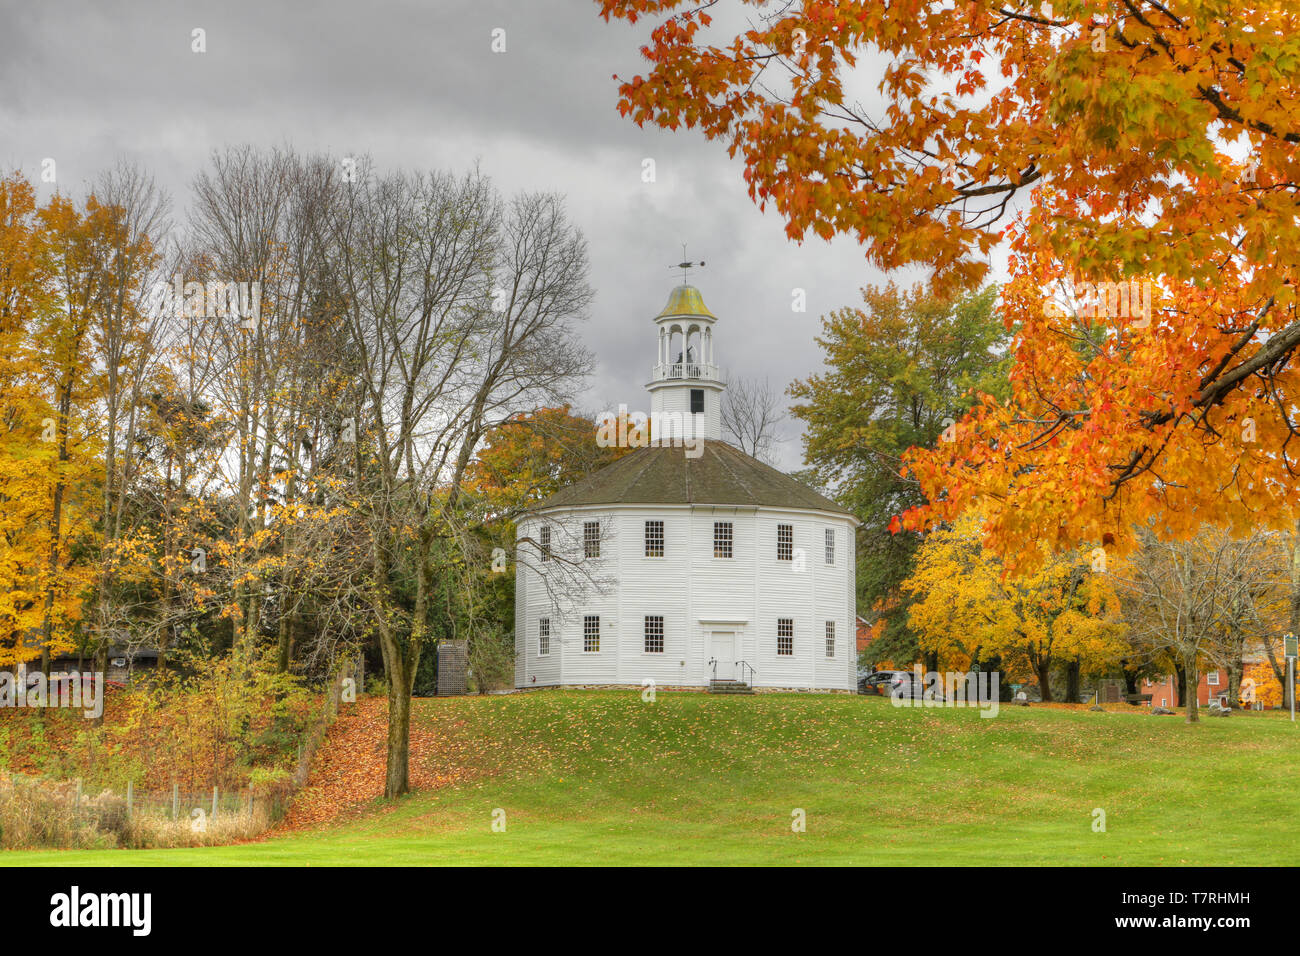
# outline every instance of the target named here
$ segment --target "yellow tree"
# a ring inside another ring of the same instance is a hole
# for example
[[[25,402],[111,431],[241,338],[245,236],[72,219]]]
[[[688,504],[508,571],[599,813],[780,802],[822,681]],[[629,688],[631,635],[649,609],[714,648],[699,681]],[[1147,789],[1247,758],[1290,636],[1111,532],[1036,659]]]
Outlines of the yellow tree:
[[[47,541],[40,583],[43,607],[40,634],[42,667],[47,669],[52,655],[72,648],[71,634],[82,615],[82,601],[94,581],[94,571],[81,544],[94,538],[98,519],[97,498],[102,494],[103,464],[99,459],[93,331],[98,312],[105,307],[113,286],[112,271],[116,251],[121,247],[122,220],[118,211],[89,197],[83,211],[63,196],[56,196],[35,215],[48,258],[51,294],[42,301],[45,307],[34,313],[31,325],[36,362],[36,380],[53,413],[43,424],[42,440],[51,443],[51,477],[46,512]]]
[[[89,199],[83,211],[61,196],[38,208],[31,184],[16,173],[0,181],[0,505],[0,663],[11,665],[39,657],[46,670],[53,655],[72,649],[72,635],[82,616],[82,603],[94,577],[88,547],[95,533],[96,498],[104,469],[97,459],[99,416],[96,411],[97,381],[92,346],[93,319],[102,306],[114,240],[120,228],[117,211]]]
[[[1050,556],[1033,572],[1011,576],[997,554],[982,545],[981,516],[974,512],[928,534],[918,552],[915,570],[902,586],[915,600],[908,618],[922,648],[962,668],[997,657],[1009,674],[1036,676],[1044,701],[1052,700],[1050,677],[1054,665],[1065,667],[1068,699],[1077,697],[1079,673],[1104,667],[1118,660],[1125,649],[1119,603],[1107,574],[1079,552]]]
[[[49,512],[54,476],[53,411],[41,387],[35,324],[54,299],[48,243],[37,219],[35,195],[30,183],[16,172],[0,180],[0,666],[10,667],[38,656],[41,649],[31,637],[40,631],[46,612],[44,601],[49,535]]]

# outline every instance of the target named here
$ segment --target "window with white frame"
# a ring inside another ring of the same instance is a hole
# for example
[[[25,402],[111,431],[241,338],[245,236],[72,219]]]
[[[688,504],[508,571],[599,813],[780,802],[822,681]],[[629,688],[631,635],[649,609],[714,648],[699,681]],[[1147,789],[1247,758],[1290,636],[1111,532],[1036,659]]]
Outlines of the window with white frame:
[[[830,565],[834,565],[835,561],[835,533],[833,528],[827,528],[825,531],[825,564]]]
[[[719,521],[714,523],[713,537],[714,543],[714,558],[733,558],[733,523],[728,521]]]
[[[791,561],[793,557],[793,526],[789,524],[777,524],[777,560]]]
[[[600,651],[600,619],[598,615],[586,615],[583,620],[583,646],[584,652],[593,653]]]
[[[644,527],[644,552],[646,557],[664,557],[664,522],[660,520],[646,520]]]
[[[542,525],[539,530],[539,546],[541,553],[541,560],[544,562],[551,560],[551,545],[552,531],[549,525]]]
[[[551,631],[551,622],[549,617],[543,617],[539,619],[538,630],[538,656],[546,656],[550,654]]]
[[[825,621],[825,656],[830,659],[835,657],[835,621]]]
[[[777,620],[777,654],[781,656],[791,656],[793,652],[793,619],[787,618],[782,618]]]
[[[1219,672],[1215,670],[1207,673],[1207,685],[1214,686],[1219,685]]]
[[[647,615],[644,619],[644,652],[649,653],[664,653],[664,618],[660,615]]]
[[[599,521],[584,522],[583,527],[584,554],[585,558],[599,558],[601,551],[601,530]]]

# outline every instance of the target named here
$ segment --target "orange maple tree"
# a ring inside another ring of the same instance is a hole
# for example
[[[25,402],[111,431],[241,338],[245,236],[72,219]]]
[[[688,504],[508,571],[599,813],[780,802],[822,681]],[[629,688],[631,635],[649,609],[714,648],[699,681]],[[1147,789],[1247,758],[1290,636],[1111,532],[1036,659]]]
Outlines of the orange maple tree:
[[[1240,263],[1224,263],[1222,287],[1168,279],[1097,283],[1082,293],[1062,262],[1033,241],[1036,225],[1052,215],[1052,202],[1045,202],[1019,219],[1012,231],[1012,279],[1002,290],[1001,313],[1014,330],[1011,397],[1003,402],[987,395],[936,447],[912,450],[906,460],[929,500],[895,524],[918,528],[955,519],[977,499],[988,503],[987,533],[1000,549],[1036,565],[1035,541],[1045,540],[1061,548],[1087,542],[1123,554],[1135,547],[1135,518],[1142,517],[1162,537],[1188,537],[1208,520],[1237,527],[1278,526],[1293,521],[1299,446],[1293,445],[1296,371],[1283,341],[1288,328],[1300,329],[1293,303],[1263,308],[1247,290]],[[1044,288],[1058,292],[1058,301],[1044,297]]]
[[[486,495],[496,510],[511,513],[548,496],[623,456],[629,448],[603,447],[597,442],[597,425],[592,420],[572,412],[567,404],[557,407],[545,407],[512,416],[509,420],[490,430],[467,471],[466,489]]]
[[[1013,278],[1003,297],[1003,318],[1017,332],[1011,399],[977,404],[950,442],[913,456],[912,469],[931,503],[905,518],[915,528],[946,520],[979,496],[991,542],[1033,564],[1043,538],[1063,548],[1090,541],[1125,550],[1133,517],[1155,511],[1177,532],[1207,517],[1280,521],[1294,495],[1293,353],[1300,342],[1294,292],[1300,237],[1296,213],[1300,132],[1300,11],[1288,0],[1263,0],[1244,9],[1221,0],[969,0],[811,0],[767,7],[755,0],[690,4],[681,0],[596,0],[605,18],[658,18],[645,47],[648,73],[619,82],[619,109],[639,124],[698,128],[743,159],[750,197],[784,216],[789,237],[852,235],[865,244],[868,259],[883,268],[927,264],[941,292],[984,280],[999,240],[1011,241]],[[1135,310],[1118,299],[1131,283],[1151,310]],[[1102,308],[1077,306],[1089,293],[1104,287]]]

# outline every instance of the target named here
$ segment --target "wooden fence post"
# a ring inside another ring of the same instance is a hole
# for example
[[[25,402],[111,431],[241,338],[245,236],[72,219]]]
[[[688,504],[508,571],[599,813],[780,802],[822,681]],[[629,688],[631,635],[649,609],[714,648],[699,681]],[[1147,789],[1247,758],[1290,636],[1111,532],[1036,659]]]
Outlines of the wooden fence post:
[[[133,781],[128,779],[126,787],[126,811],[127,819],[130,820],[133,814]]]
[[[215,784],[213,788],[211,817],[214,821],[218,814],[218,788]]]
[[[175,780],[173,783],[172,810],[172,817],[174,821],[179,819],[179,789],[178,784]]]

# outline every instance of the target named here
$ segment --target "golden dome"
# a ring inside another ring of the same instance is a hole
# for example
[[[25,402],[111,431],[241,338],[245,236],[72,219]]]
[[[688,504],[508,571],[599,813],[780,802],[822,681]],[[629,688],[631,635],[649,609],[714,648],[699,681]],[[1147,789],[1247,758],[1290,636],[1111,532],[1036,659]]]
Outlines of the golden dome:
[[[682,284],[673,289],[666,305],[655,319],[674,317],[704,317],[716,320],[716,316],[705,306],[701,294],[698,289],[690,285]]]

